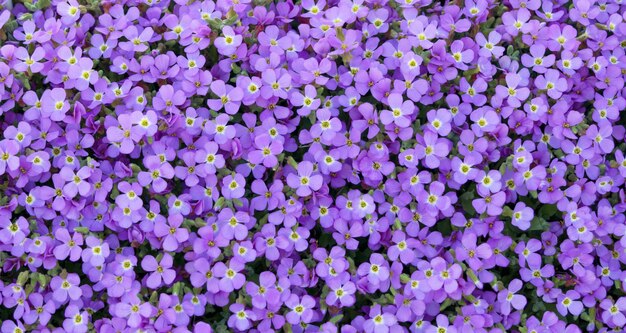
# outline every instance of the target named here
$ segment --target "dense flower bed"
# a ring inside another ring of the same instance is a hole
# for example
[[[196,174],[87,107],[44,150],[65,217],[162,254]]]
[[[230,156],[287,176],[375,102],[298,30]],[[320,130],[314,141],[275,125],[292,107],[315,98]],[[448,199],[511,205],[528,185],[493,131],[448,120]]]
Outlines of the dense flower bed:
[[[625,148],[626,4],[610,0],[443,0],[140,0],[2,0],[0,10],[0,316],[1,333],[42,332],[412,332],[445,333],[496,332],[623,332],[626,321],[626,239]]]

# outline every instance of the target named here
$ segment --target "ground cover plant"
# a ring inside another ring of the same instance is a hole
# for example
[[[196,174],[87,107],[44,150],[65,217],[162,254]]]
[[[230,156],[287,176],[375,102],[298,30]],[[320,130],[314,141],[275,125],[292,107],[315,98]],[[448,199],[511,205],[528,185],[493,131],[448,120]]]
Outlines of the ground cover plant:
[[[49,332],[415,332],[438,333],[503,332],[536,333],[623,332],[626,324],[626,241],[625,144],[626,4],[618,0],[275,0],[0,0],[0,333]]]

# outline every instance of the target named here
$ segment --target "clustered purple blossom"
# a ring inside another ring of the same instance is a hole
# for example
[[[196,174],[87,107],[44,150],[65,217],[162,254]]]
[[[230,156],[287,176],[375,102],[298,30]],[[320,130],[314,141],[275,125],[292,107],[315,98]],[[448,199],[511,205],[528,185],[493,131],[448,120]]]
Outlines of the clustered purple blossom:
[[[190,0],[0,0],[0,333],[49,332],[375,332],[456,333],[623,332],[626,328],[626,153],[626,87],[626,4],[619,0]]]

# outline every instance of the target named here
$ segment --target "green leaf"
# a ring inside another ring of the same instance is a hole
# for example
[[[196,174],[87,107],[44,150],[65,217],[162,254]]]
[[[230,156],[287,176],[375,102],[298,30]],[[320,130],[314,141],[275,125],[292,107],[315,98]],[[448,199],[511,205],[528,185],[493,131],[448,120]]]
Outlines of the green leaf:
[[[506,54],[509,56],[512,56],[515,50],[516,49],[512,46],[514,45],[509,45],[506,50]]]
[[[182,291],[184,284],[180,282],[178,282],[174,284],[172,288],[172,293],[175,295],[182,295]]]
[[[32,13],[25,13],[21,15],[20,14],[19,20],[22,21],[26,21],[32,19]],[[26,6],[29,11],[37,11],[37,7],[35,4],[24,2],[25,8]]]
[[[549,218],[558,212],[558,209],[556,205],[550,204],[545,204],[540,208],[537,215],[545,219]]]
[[[549,225],[545,219],[536,216],[532,219],[531,224],[530,231],[544,231],[549,229]]]
[[[19,73],[15,75],[15,79],[16,78],[22,83],[25,88],[30,90],[31,89],[30,82],[30,78],[26,77],[26,74],[24,73]]]
[[[39,0],[37,3],[36,7],[41,10],[49,7],[51,3],[51,1],[49,0]]]
[[[295,169],[297,169],[298,164],[297,163],[292,156],[288,156],[287,159],[287,163],[292,167]]]
[[[342,320],[343,316],[342,314],[339,314],[335,316],[330,319],[330,322],[334,324],[336,324],[340,321]]]
[[[505,217],[512,217],[513,211],[509,206],[504,206],[503,209],[503,211],[501,215]]]
[[[89,233],[89,229],[85,227],[76,227],[75,226],[74,231],[82,234],[87,234]]]
[[[475,215],[477,213],[476,212],[472,204],[472,200],[476,198],[473,191],[469,191],[464,193],[459,197],[459,199],[463,208],[467,214],[471,215]]]
[[[351,273],[357,272],[356,271],[356,266],[353,259],[351,257],[347,257],[347,259],[349,263],[349,269]]]
[[[156,304],[158,300],[159,296],[159,295],[156,291],[152,293],[149,299],[149,302],[152,304]]]
[[[473,270],[468,268],[466,271],[466,273],[471,280],[473,281],[475,285],[479,285],[480,284],[480,280],[479,279],[476,275]]]
[[[536,302],[533,304],[532,311],[535,312],[541,312],[545,311],[545,306],[543,302]]]
[[[589,314],[587,312],[583,312],[580,317],[582,319],[585,321],[589,322],[590,320]]]
[[[25,284],[29,277],[29,271],[23,271],[18,275],[17,284],[22,286]]]
[[[239,17],[235,14],[235,15],[228,18],[224,21],[224,25],[232,26],[233,25],[237,22],[239,21]]]
[[[442,303],[440,307],[440,311],[442,311],[446,309],[448,307],[453,303],[453,300],[449,298],[446,298],[444,302]]]
[[[212,30],[222,31],[221,30],[224,24],[223,23],[221,19],[208,19],[207,21]]]
[[[402,224],[399,219],[395,219],[394,223],[393,225],[395,230],[401,230],[403,229]]]
[[[199,228],[203,227],[207,225],[206,221],[205,221],[201,218],[196,218],[194,221],[194,225]]]
[[[46,275],[39,273],[37,273],[37,281],[39,284],[41,288],[45,288],[47,286],[48,282],[48,278]]]
[[[130,165],[133,172],[133,175],[138,175],[138,173],[142,171],[141,167],[133,163],[133,164]]]
[[[225,203],[225,199],[224,197],[220,197],[215,203],[214,208],[217,210],[221,208],[224,204]]]

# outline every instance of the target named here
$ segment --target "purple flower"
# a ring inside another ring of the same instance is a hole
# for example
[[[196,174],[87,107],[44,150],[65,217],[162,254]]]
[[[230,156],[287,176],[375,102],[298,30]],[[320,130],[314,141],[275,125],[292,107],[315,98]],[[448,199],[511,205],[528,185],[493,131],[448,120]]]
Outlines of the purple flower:
[[[221,114],[215,118],[215,122],[208,122],[205,126],[205,130],[210,134],[214,135],[214,141],[219,144],[224,144],[233,139],[236,134],[236,131],[233,125],[228,125],[229,120],[229,116],[225,114]]]
[[[299,163],[297,167],[297,175],[292,173],[287,176],[287,183],[291,188],[296,189],[296,193],[300,196],[306,196],[310,195],[314,191],[319,190],[322,186],[322,176],[314,172],[314,165],[310,162],[304,161]]]
[[[387,262],[383,257],[383,256],[377,253],[373,253],[370,258],[370,261],[362,264],[358,267],[358,271],[359,275],[366,276],[370,283],[376,286],[382,282],[386,282],[389,277],[389,266]]]
[[[127,41],[119,43],[119,46],[122,50],[132,52],[143,52],[148,49],[148,45],[145,44],[150,41],[154,33],[152,28],[148,27],[140,31],[136,26],[132,25],[125,29],[123,34]]]
[[[67,25],[75,22],[79,19],[80,15],[80,11],[78,2],[74,0],[68,0],[70,1],[58,3],[57,12],[62,18],[62,22]]]
[[[294,325],[301,322],[308,323],[313,319],[313,309],[316,304],[315,300],[310,296],[306,295],[301,298],[294,294],[293,294],[285,301],[285,305],[291,310],[285,316],[288,322]]]
[[[81,258],[81,254],[82,252],[81,247],[83,244],[83,238],[81,234],[76,232],[71,235],[67,229],[61,228],[55,232],[55,239],[62,243],[54,248],[54,256],[59,260],[63,260],[69,257],[69,260],[75,262]]]
[[[578,300],[580,298],[580,294],[574,290],[570,290],[565,293],[561,295],[557,298],[557,304],[556,302],[557,309],[561,315],[565,316],[569,313],[575,316],[581,315],[579,314],[584,310],[582,302]]]
[[[281,235],[276,236],[276,231],[274,225],[268,224],[262,227],[261,233],[258,238],[255,239],[255,247],[258,253],[260,254],[264,253],[266,258],[271,261],[279,260],[280,254],[280,249],[286,249],[288,246],[288,242],[286,238]],[[243,233],[243,229],[240,226],[240,228]]]
[[[46,325],[50,320],[52,316],[55,312],[57,308],[54,302],[44,302],[44,298],[41,294],[37,293],[33,293],[29,295],[28,300],[32,308],[30,311],[23,316],[23,319],[26,324],[32,324],[38,322],[43,325]]]
[[[534,213],[532,208],[528,207],[522,202],[518,202],[515,207],[512,214],[512,224],[516,226],[522,230],[527,230],[530,226],[530,222],[534,217]]]
[[[491,57],[492,55],[498,58],[502,56],[504,52],[504,47],[496,45],[501,41],[501,35],[495,31],[491,31],[488,36],[488,40],[481,32],[476,35],[476,39],[477,43],[481,48],[478,55],[485,57]]]
[[[437,134],[433,132],[429,131],[425,131],[422,142],[418,145],[418,151],[417,156],[420,160],[422,159],[425,166],[429,168],[437,168],[440,164],[440,158],[446,156],[449,151],[449,147],[448,143],[445,139],[439,138]]]
[[[87,332],[88,326],[89,314],[85,311],[81,312],[80,308],[75,305],[71,305],[66,308],[65,313],[66,318],[63,323],[63,327],[66,332],[79,333]]]
[[[547,94],[553,99],[557,99],[562,96],[562,94],[568,87],[567,80],[561,77],[558,71],[550,69],[546,71],[545,75],[541,75],[536,78],[535,82],[536,88],[547,90]]]
[[[224,55],[229,56],[233,54],[238,46],[241,45],[243,39],[241,35],[236,34],[232,28],[226,25],[222,30],[222,35],[224,36],[218,37],[215,41],[215,45],[220,53]]]
[[[1,332],[135,332],[289,331],[298,332],[543,332],[622,331],[626,310],[620,287],[625,282],[626,208],[624,140],[626,15],[620,1],[469,0],[465,1],[252,1],[248,0],[103,2],[51,1],[3,1],[0,10],[0,181]]]
[[[380,116],[381,122],[386,125],[392,123],[393,123],[400,127],[405,127],[409,126],[410,122],[410,117],[414,111],[414,105],[409,101],[403,101],[401,95],[397,94],[390,94],[387,100],[389,105],[390,110],[383,110]]]
[[[367,319],[363,325],[364,331],[369,333],[374,332],[392,332],[391,327],[396,327],[397,319],[393,314],[383,311],[380,305],[376,304],[370,309],[369,314],[369,319]]]
[[[265,271],[261,273],[259,277],[259,283],[258,285],[252,282],[248,282],[246,286],[246,292],[252,296],[252,305],[256,308],[265,308],[267,304],[278,304],[280,299],[280,293],[276,287],[276,277],[273,273]]]
[[[417,240],[410,238],[407,239],[406,235],[400,231],[394,232],[392,240],[395,244],[389,248],[388,255],[389,259],[394,260],[400,259],[403,264],[408,264],[414,260],[415,256],[415,248],[417,244]]]
[[[503,314],[507,314],[511,313],[511,309],[520,310],[525,307],[527,302],[525,296],[516,294],[523,286],[522,281],[518,279],[514,279],[514,280],[510,282],[508,289],[504,289],[498,293],[498,300],[502,308]]]
[[[178,248],[180,244],[185,242],[189,237],[189,233],[187,229],[181,226],[183,222],[183,217],[180,213],[168,216],[167,223],[163,220],[157,221],[154,226],[154,234],[162,239],[163,244],[162,244],[164,251],[174,251]]]
[[[209,107],[213,110],[219,110],[223,107],[227,114],[235,114],[238,112],[243,95],[242,89],[238,87],[234,87],[227,85],[222,81],[217,80],[210,84],[211,90],[216,96],[217,94],[218,99],[211,99],[207,101]]]
[[[529,89],[524,87],[520,87],[524,82],[522,77],[518,74],[509,73],[506,77],[506,81],[507,87],[501,86],[496,87],[496,92],[499,96],[507,98],[507,102],[510,106],[517,107],[521,105],[521,102],[525,101],[529,95]]]
[[[215,174],[217,170],[224,166],[225,162],[224,158],[222,154],[218,154],[218,145],[214,142],[207,142],[202,150],[198,151],[195,155],[195,163],[202,163],[204,167],[204,174]]]
[[[616,301],[614,303],[612,300],[606,299],[601,302],[600,306],[604,311],[602,314],[602,319],[605,323],[609,323],[616,326],[623,326],[626,322],[626,318],[623,313],[626,309],[625,298],[621,297]]]
[[[332,305],[336,305],[340,307],[350,307],[355,303],[355,299],[354,295],[356,291],[356,288],[353,282],[348,281],[343,283],[339,280],[335,279],[331,279],[328,284],[331,290],[327,296],[325,300],[327,304]]]
[[[442,288],[442,286],[447,293],[452,293],[456,291],[458,287],[457,279],[461,276],[461,267],[457,264],[449,265],[444,259],[440,257],[436,257],[431,261],[432,271],[432,276],[428,279],[428,283],[433,290],[438,290]]]
[[[153,313],[153,307],[149,303],[143,302],[135,295],[124,295],[121,302],[116,305],[116,315],[122,317],[127,318],[127,322],[129,327],[135,328],[140,326],[144,318],[149,318]]]
[[[59,304],[63,304],[69,299],[74,300],[78,300],[82,295],[82,291],[80,287],[80,279],[78,275],[73,273],[70,273],[64,278],[56,276],[50,281],[50,285],[53,291],[53,299]]]
[[[130,114],[121,114],[117,120],[120,125],[108,127],[107,132],[107,139],[116,144],[119,150],[123,154],[130,154],[135,148],[134,144],[141,139],[142,134],[138,127],[134,125]]]
[[[229,292],[241,289],[245,282],[246,278],[241,272],[244,268],[244,264],[236,260],[230,262],[228,266],[221,262],[216,264],[213,270],[215,274],[219,279],[219,287],[221,291]]]
[[[148,168],[148,171],[140,171],[138,177],[138,181],[140,185],[145,186],[152,184],[152,188],[154,192],[159,193],[163,192],[167,188],[167,183],[165,179],[172,179],[175,173],[174,170],[170,164],[166,162],[161,162],[157,156],[147,157],[145,166]]]
[[[222,185],[222,195],[227,199],[236,199],[240,198],[244,195],[246,182],[244,177],[238,173],[233,176],[230,175],[223,178]]]
[[[185,95],[183,91],[179,90],[175,91],[173,86],[169,85],[165,85],[160,87],[158,92],[153,101],[153,105],[156,110],[169,112],[170,113],[178,113],[179,111],[178,107],[183,105],[185,102]]]
[[[254,145],[258,150],[251,151],[248,158],[249,162],[255,164],[262,164],[266,167],[271,168],[275,166],[278,162],[277,157],[283,150],[283,146],[281,142],[273,140],[267,134],[263,134],[258,136],[254,140]]]
[[[218,216],[218,221],[222,222],[222,227],[218,230],[220,230],[220,236],[224,237],[229,240],[235,239],[242,240],[246,238],[248,234],[248,229],[246,225],[250,220],[250,216],[244,212],[239,211],[234,213],[230,208],[225,208],[227,209],[222,210]]]
[[[4,174],[8,168],[9,171],[15,171],[19,166],[19,158],[17,155],[20,150],[19,144],[12,140],[2,140],[0,143],[0,174]]]
[[[234,314],[229,317],[228,322],[229,326],[237,328],[239,330],[243,331],[249,328],[251,324],[249,320],[255,320],[256,316],[254,312],[245,309],[244,305],[235,303],[230,306],[229,310]]]
[[[100,239],[93,236],[88,236],[85,242],[88,247],[83,250],[81,256],[83,261],[88,262],[94,266],[99,266],[103,264],[105,260],[110,254],[110,249],[108,243],[104,242]]]
[[[64,119],[66,113],[70,107],[70,103],[66,99],[66,93],[64,89],[59,88],[55,88],[51,90],[45,90],[43,94],[41,99],[42,103],[41,110],[43,116],[48,117],[53,121],[60,121]]]
[[[146,285],[152,289],[156,289],[163,285],[168,285],[172,283],[176,277],[176,272],[172,269],[173,261],[173,257],[165,252],[159,262],[157,259],[150,255],[145,256],[142,261],[141,266],[145,271],[151,273],[147,276]]]
[[[485,243],[477,245],[477,238],[475,234],[471,233],[463,234],[463,238],[461,240],[461,246],[457,247],[456,252],[456,256],[458,260],[466,261],[471,268],[475,270],[479,270],[481,268],[483,259],[488,259],[493,253],[491,248],[489,244]]]

